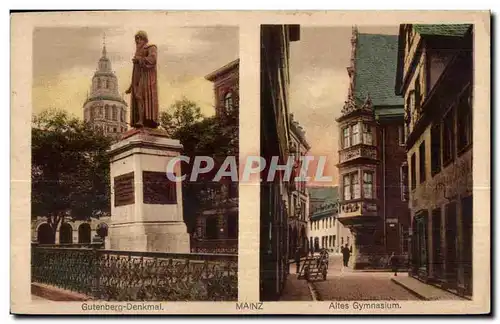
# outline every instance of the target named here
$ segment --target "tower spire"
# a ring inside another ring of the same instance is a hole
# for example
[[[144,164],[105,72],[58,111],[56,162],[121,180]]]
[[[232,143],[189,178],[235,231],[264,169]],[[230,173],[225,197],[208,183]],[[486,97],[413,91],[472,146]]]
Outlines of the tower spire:
[[[106,49],[106,36],[104,32],[103,37],[103,43],[102,56],[105,57],[106,57],[107,52]]]

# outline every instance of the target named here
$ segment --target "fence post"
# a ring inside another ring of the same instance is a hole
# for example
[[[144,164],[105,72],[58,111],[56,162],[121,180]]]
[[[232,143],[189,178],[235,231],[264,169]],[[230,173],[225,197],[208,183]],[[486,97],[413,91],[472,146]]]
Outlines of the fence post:
[[[92,295],[94,299],[101,299],[100,284],[100,276],[101,272],[100,265],[100,255],[98,251],[98,249],[94,248],[92,249],[93,259],[93,265],[94,269],[92,270],[93,276]]]

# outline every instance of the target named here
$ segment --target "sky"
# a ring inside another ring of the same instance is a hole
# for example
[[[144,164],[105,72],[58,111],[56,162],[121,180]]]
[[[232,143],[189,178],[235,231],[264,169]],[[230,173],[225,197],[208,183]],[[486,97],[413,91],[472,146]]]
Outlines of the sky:
[[[327,160],[324,175],[333,177],[333,183],[314,183],[314,185],[338,185],[338,174],[336,166],[338,162],[338,148],[339,132],[335,119],[339,117],[348,93],[349,77],[346,69],[350,64],[352,27],[305,27],[301,26],[300,40],[290,44],[290,112],[294,114],[294,119],[298,121],[305,131],[306,138],[311,147],[309,154],[315,156],[316,161],[318,156],[326,156]],[[369,27],[358,27],[359,33],[380,34],[398,34],[399,26]]]
[[[33,33],[33,112],[37,113],[50,108],[66,110],[83,119],[83,104],[90,89],[92,76],[97,68],[98,61],[101,56],[104,36],[108,56],[118,79],[119,91],[122,95],[129,85],[132,72],[132,58],[135,51],[134,34],[142,28],[126,23],[117,28],[103,27],[47,27],[35,29]],[[150,28],[144,29],[148,33],[149,43],[158,46],[158,79],[160,110],[166,110],[174,102],[184,96],[198,103],[204,114],[208,116],[214,114],[213,84],[203,77],[239,57],[238,27],[195,28],[191,27],[167,28]],[[124,99],[129,103],[129,96],[125,94]]]

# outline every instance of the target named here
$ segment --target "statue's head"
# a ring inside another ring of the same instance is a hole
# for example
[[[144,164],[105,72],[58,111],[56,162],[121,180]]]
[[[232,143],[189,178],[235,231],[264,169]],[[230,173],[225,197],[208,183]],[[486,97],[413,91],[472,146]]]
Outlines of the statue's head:
[[[136,45],[143,45],[147,43],[148,41],[148,37],[146,32],[141,30],[142,31],[138,31],[135,35],[135,41]]]

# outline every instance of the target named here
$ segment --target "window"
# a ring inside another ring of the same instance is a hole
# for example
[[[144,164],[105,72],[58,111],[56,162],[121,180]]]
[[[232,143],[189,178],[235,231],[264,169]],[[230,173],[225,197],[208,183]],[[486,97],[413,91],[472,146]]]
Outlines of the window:
[[[354,172],[343,176],[344,181],[343,186],[344,184],[344,200],[359,199],[360,197],[360,189],[359,176],[357,171]]]
[[[420,108],[421,102],[421,92],[420,75],[418,75],[415,82],[415,90],[414,94],[415,98],[415,110],[418,112],[420,112],[421,106]]]
[[[458,123],[457,132],[458,130],[457,147],[458,151],[461,151],[472,143],[472,96],[471,89],[470,87],[466,89],[459,99],[457,115]]]
[[[373,143],[373,136],[372,134],[371,125],[365,124],[363,124],[363,143],[368,145],[372,145]]]
[[[420,144],[419,149],[419,182],[421,183],[425,181],[426,179],[426,158],[425,145],[425,141],[424,141]]]
[[[233,108],[233,99],[232,94],[230,91],[226,93],[224,97],[224,105],[226,112],[231,112]]]
[[[343,148],[347,148],[351,146],[350,141],[350,127],[345,127],[343,130]]]
[[[113,129],[114,134],[115,133],[117,132],[117,128],[115,126]]]
[[[432,176],[440,172],[441,166],[441,124],[439,123],[432,126],[431,131],[431,172]]]
[[[351,200],[351,190],[350,175],[344,175],[344,179],[343,183],[344,187],[344,200]]]
[[[408,167],[407,163],[404,163],[400,168],[400,176],[401,196],[401,200],[406,202],[409,198],[408,181]]]
[[[416,162],[415,153],[413,153],[411,157],[411,166],[410,164],[411,170],[411,189],[414,190],[416,186]]]
[[[121,122],[125,122],[125,113],[126,113],[124,109],[121,109],[121,111],[120,118]]]
[[[352,185],[353,191],[353,199],[357,199],[360,198],[360,190],[359,175],[357,171],[356,172],[351,174],[351,178],[353,186]]]
[[[352,126],[352,145],[355,145],[360,144],[360,136],[359,127],[359,123],[357,123]]]
[[[444,118],[443,127],[443,166],[446,165],[452,161],[454,157],[454,148],[455,144],[454,137],[454,110],[452,107],[447,113]]]
[[[109,119],[110,118],[109,107],[110,106],[106,105],[104,107],[105,115],[105,119]]]
[[[369,171],[364,171],[363,174],[363,196],[370,199],[373,198],[373,172]]]
[[[405,129],[404,125],[399,125],[398,128],[398,135],[399,145],[401,146],[405,146],[406,142],[406,138]]]
[[[112,106],[112,120],[118,120],[118,114],[116,106]]]

